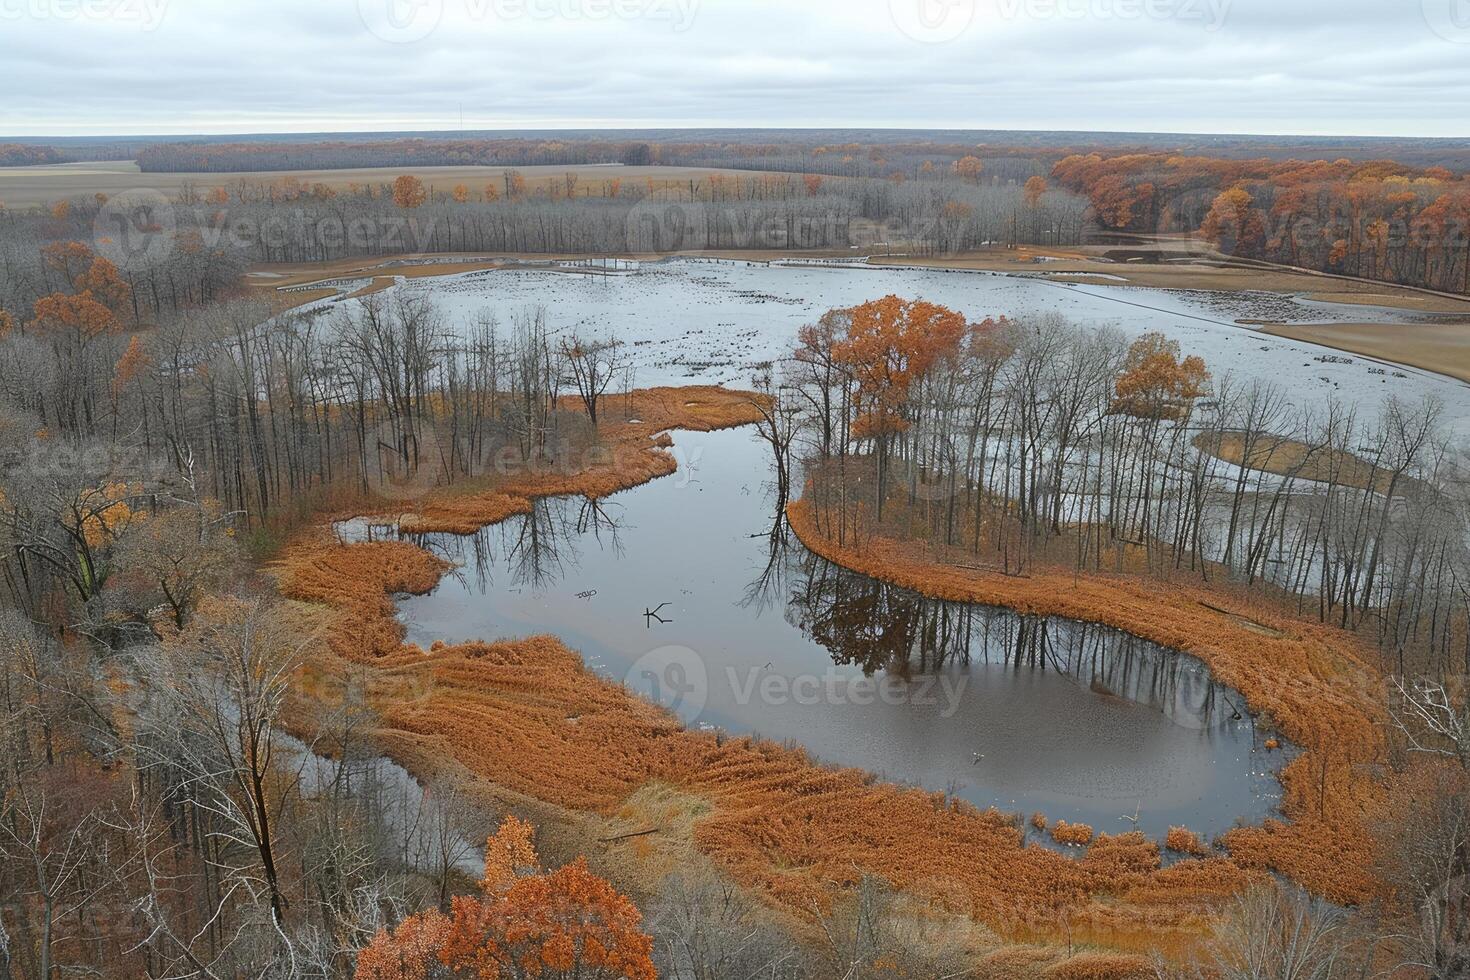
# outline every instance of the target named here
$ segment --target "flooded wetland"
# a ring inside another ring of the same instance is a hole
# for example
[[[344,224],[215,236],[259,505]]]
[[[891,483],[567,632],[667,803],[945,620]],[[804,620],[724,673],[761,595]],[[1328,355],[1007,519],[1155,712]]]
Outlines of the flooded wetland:
[[[1206,838],[1272,816],[1282,797],[1277,774],[1292,755],[1198,659],[1104,626],[931,599],[837,567],[806,551],[780,524],[769,448],[749,430],[673,434],[678,473],[594,503],[577,497],[540,499],[533,511],[466,536],[439,534],[414,538],[456,567],[432,593],[398,602],[409,641],[420,645],[554,633],[599,673],[676,712],[687,726],[798,745],[821,763],[853,767],[1002,811],[1090,824],[1103,833],[1141,829],[1160,840],[1171,826],[1186,825]],[[1303,405],[1341,399],[1374,405],[1390,388],[1405,400],[1429,395],[1470,409],[1470,388],[1424,371],[1395,370],[1259,333],[1248,325],[1263,313],[1306,323],[1352,319],[1363,310],[1273,294],[1193,293],[954,271],[674,259],[651,265],[616,263],[599,275],[573,269],[502,269],[402,282],[393,289],[430,296],[451,329],[541,306],[552,329],[617,336],[632,349],[632,384],[713,382],[741,386],[823,310],[890,292],[924,296],[978,317],[1058,314],[1086,326],[1163,332],[1222,372],[1283,382]]]
[[[768,490],[769,449],[747,429],[713,433],[674,433],[679,473],[593,504],[576,497],[539,501],[534,512],[467,536],[432,535],[415,539],[459,566],[431,593],[398,603],[409,641],[420,645],[554,633],[603,674],[676,711],[685,723],[802,746],[821,762],[854,767],[1007,811],[1085,822],[1111,833],[1137,828],[1162,838],[1169,826],[1184,824],[1206,836],[1270,814],[1281,792],[1273,773],[1284,754],[1268,751],[1240,697],[1214,681],[1199,660],[1103,627],[929,599],[838,568],[809,553],[790,534],[773,538],[777,503]]]

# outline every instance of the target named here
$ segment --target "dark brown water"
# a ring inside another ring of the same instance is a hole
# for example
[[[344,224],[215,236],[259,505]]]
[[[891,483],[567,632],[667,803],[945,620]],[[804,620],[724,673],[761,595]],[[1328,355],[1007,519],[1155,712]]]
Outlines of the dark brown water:
[[[1269,814],[1281,793],[1271,768],[1282,756],[1266,752],[1239,695],[1216,683],[1198,660],[1103,627],[928,599],[831,566],[790,541],[772,541],[775,501],[769,496],[767,452],[748,430],[710,434],[675,433],[681,472],[591,506],[578,498],[544,501],[535,512],[467,537],[431,536],[426,543],[462,566],[433,593],[400,602],[401,617],[415,643],[555,633],[597,669],[677,711],[686,723],[799,744],[824,761],[861,767],[893,780],[951,792],[980,805],[1085,822],[1110,833],[1139,827],[1156,836],[1181,823],[1208,835]]]

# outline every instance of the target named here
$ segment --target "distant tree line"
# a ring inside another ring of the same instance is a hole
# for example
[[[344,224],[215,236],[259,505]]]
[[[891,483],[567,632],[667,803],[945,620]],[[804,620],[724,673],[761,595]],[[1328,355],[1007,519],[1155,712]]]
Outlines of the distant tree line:
[[[250,262],[295,263],[430,252],[656,254],[715,249],[750,250],[855,249],[878,255],[941,254],[985,245],[1054,244],[1075,240],[1084,226],[1085,201],[1074,193],[1052,190],[1036,175],[1021,186],[986,179],[979,160],[962,176],[950,171],[927,180],[830,179],[817,175],[710,175],[690,180],[588,180],[574,173],[533,186],[515,169],[481,186],[431,191],[417,178],[407,175],[390,184],[359,183],[342,190],[289,177],[268,181],[236,179],[210,188],[186,186],[175,201],[152,193],[76,199],[25,211],[0,211],[0,309],[21,326],[35,318],[36,301],[75,285],[70,271],[46,260],[53,248],[69,242],[87,243],[128,286],[127,301],[116,313],[133,326],[221,298],[237,285]]]
[[[1470,292],[1470,181],[1442,167],[1416,168],[1392,162],[1238,160],[1146,154],[1108,157],[1093,155],[1063,158],[1052,170],[1060,185],[1088,196],[1094,218],[1101,229],[1155,235],[1198,233],[1228,255],[1453,292]]]

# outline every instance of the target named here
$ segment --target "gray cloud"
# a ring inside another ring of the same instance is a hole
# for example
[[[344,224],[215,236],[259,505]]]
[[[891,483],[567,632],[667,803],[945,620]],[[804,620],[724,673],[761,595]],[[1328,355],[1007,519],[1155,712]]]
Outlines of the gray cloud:
[[[807,0],[296,0],[0,0],[0,131],[12,135],[160,132],[455,128],[463,111],[466,128],[724,125],[1089,129],[1464,136],[1470,101],[1470,0]]]

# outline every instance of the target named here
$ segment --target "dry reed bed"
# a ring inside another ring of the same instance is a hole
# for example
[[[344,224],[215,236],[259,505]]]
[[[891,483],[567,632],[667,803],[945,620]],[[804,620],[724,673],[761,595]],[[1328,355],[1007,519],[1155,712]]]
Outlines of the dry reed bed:
[[[1242,693],[1252,711],[1267,715],[1303,752],[1283,770],[1284,810],[1290,821],[1268,820],[1261,826],[1232,829],[1221,837],[1235,863],[1248,868],[1274,868],[1337,902],[1359,902],[1373,893],[1371,822],[1381,809],[1385,790],[1365,772],[1385,760],[1385,716],[1381,698],[1383,678],[1372,665],[1372,655],[1353,633],[1270,612],[1220,590],[1152,581],[1137,577],[1034,568],[1026,578],[946,565],[928,556],[924,547],[874,536],[858,546],[837,544],[820,531],[809,502],[799,500],[787,508],[792,528],[808,549],[837,564],[935,598],[1005,607],[1021,612],[1101,623],[1200,658],[1220,681]]]
[[[387,742],[406,741],[455,761],[482,779],[548,804],[607,816],[648,784],[666,784],[708,800],[712,807],[695,828],[695,844],[716,863],[778,908],[806,917],[828,906],[835,894],[867,872],[1009,935],[1045,939],[1061,932],[1133,948],[1187,944],[1203,931],[1218,900],[1242,888],[1256,874],[1224,860],[1189,860],[1161,870],[1159,846],[1138,834],[1100,836],[1079,860],[1030,844],[1013,818],[924,791],[881,783],[866,772],[819,767],[798,750],[682,729],[671,716],[585,668],[579,656],[552,637],[419,648],[404,644],[390,595],[430,591],[447,568],[441,560],[403,541],[343,544],[321,529],[295,538],[275,567],[283,594],[321,609],[329,652],[368,675],[370,699],[382,718]],[[581,474],[526,475],[468,496],[435,495],[411,521],[415,530],[469,530],[525,509],[536,495],[579,492],[598,497],[673,471],[674,459],[650,441],[665,428],[706,429],[752,421],[749,395],[702,388],[656,390],[635,395],[637,421],[603,425],[611,463]]]

